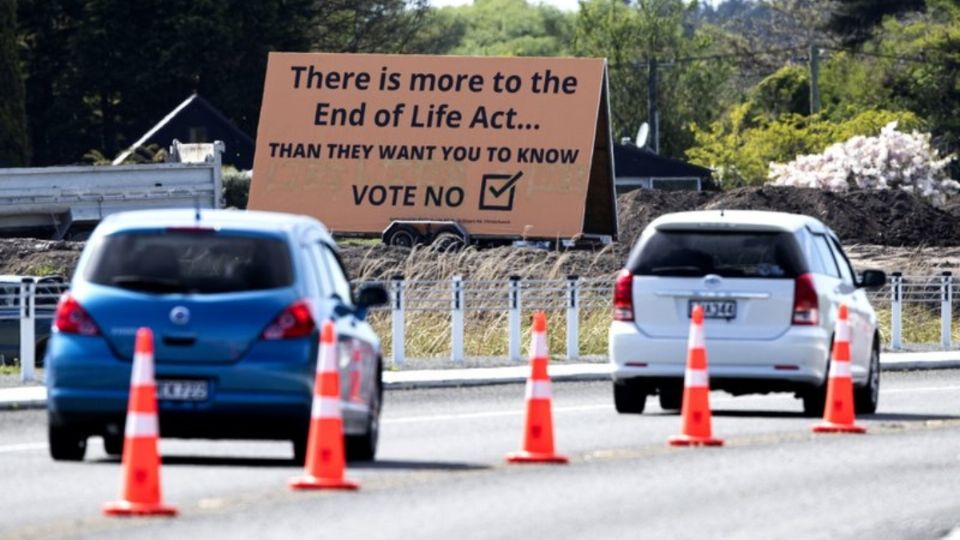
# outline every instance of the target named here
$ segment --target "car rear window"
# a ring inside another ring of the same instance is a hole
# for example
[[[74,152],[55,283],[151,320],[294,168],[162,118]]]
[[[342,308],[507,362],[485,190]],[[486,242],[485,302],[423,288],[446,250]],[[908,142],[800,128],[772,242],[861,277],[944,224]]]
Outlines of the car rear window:
[[[692,277],[714,274],[726,277],[762,278],[794,278],[807,271],[796,241],[791,234],[784,232],[658,231],[643,246],[641,250],[632,255],[627,267],[636,275]]]
[[[114,234],[103,238],[86,269],[84,278],[94,283],[144,292],[210,294],[261,290],[288,286],[294,282],[289,250],[284,240],[268,237],[237,235],[220,232],[192,232],[158,231]]]

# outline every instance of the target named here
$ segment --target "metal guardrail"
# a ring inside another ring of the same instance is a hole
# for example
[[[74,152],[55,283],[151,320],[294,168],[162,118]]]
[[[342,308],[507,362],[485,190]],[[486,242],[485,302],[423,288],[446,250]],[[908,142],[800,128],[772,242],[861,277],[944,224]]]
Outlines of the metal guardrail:
[[[397,275],[386,283],[392,302],[373,311],[391,311],[391,321],[393,362],[401,365],[405,360],[405,322],[407,313],[446,312],[450,314],[451,360],[461,362],[464,358],[464,316],[469,313],[492,312],[508,314],[508,355],[512,360],[521,361],[521,318],[523,311],[566,312],[566,358],[578,359],[581,311],[610,310],[614,284],[611,279],[570,276],[566,279],[542,280],[524,279],[514,276],[505,280],[465,280],[458,275],[448,280],[406,280]],[[905,275],[893,272],[885,286],[865,292],[875,309],[890,311],[890,324],[880,330],[892,349],[902,349],[905,344],[903,334],[903,306],[926,306],[926,310],[934,312],[939,304],[940,348],[952,348],[953,296],[956,285],[950,272],[939,275]]]

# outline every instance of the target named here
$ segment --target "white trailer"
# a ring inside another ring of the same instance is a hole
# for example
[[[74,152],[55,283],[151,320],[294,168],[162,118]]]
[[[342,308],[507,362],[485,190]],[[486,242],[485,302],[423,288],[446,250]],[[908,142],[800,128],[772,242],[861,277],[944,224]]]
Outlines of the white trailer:
[[[221,141],[210,144],[182,144],[175,140],[170,149],[171,162],[127,165],[81,166],[0,169],[0,236],[44,236],[63,239],[87,232],[106,216],[121,211],[164,208],[190,208],[213,209],[222,207],[221,155],[225,147]]]

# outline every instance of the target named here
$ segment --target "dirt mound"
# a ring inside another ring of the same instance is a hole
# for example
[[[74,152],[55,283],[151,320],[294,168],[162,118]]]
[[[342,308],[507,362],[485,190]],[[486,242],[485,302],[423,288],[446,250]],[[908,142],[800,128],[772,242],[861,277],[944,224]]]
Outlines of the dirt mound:
[[[718,195],[714,192],[669,191],[638,189],[623,194],[618,197],[618,218],[620,237],[620,242],[628,251],[647,224],[661,215],[669,213],[699,209]]]
[[[810,189],[767,186],[738,189],[722,193],[637,190],[619,196],[620,243],[594,251],[554,251],[507,247],[479,250],[471,248],[455,253],[439,252],[428,247],[410,250],[376,244],[344,245],[341,252],[348,271],[353,279],[387,279],[400,273],[408,279],[447,279],[455,274],[470,279],[503,279],[511,275],[542,279],[559,278],[572,274],[588,277],[610,277],[619,269],[636,238],[649,222],[665,213],[701,209],[749,209],[782,211],[811,215],[823,221],[837,232],[845,244],[868,244],[882,246],[908,246],[912,249],[960,246],[960,204],[948,212],[901,191],[876,191],[839,194]],[[17,238],[0,240],[0,274],[71,275],[84,243]],[[908,259],[912,257],[910,249],[895,250],[867,246],[864,253],[883,252],[899,253]],[[955,255],[943,264],[954,264]],[[935,254],[926,250],[924,260]]]
[[[0,239],[0,274],[25,275],[58,275],[70,278],[74,269],[85,242],[56,241],[25,238]]]
[[[860,191],[845,193],[834,193],[806,188],[801,189],[779,186],[766,186],[757,188],[741,188],[724,193],[705,204],[702,209],[736,209],[769,210],[809,215],[818,218],[833,229],[845,244],[871,244],[893,246],[960,246],[960,218],[936,207],[922,199],[900,190]]]

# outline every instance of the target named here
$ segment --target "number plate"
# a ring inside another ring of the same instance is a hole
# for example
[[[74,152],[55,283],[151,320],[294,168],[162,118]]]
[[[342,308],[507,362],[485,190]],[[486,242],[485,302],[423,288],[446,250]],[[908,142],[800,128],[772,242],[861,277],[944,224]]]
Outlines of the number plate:
[[[156,380],[157,397],[159,400],[180,401],[205,401],[208,397],[208,383],[204,380]]]
[[[732,319],[736,318],[737,309],[737,305],[736,301],[696,301],[690,300],[688,307],[688,316],[692,316],[693,307],[698,304],[704,307],[704,318],[717,319]]]

